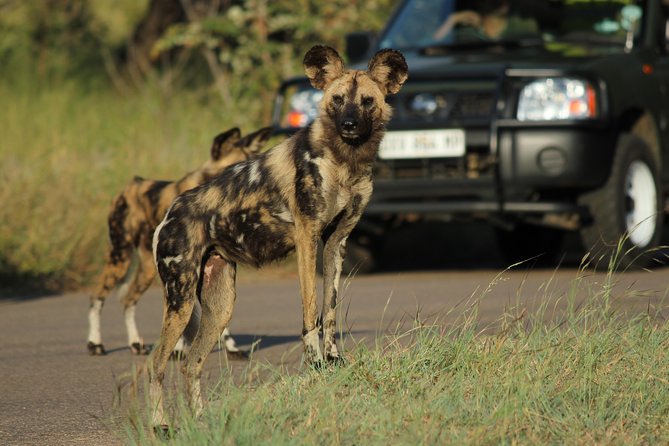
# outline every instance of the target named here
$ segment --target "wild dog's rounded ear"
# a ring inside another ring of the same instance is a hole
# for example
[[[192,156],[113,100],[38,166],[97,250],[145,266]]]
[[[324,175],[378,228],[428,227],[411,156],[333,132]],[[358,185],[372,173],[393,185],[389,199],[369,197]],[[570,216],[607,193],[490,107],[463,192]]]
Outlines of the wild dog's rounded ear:
[[[225,152],[226,154],[241,137],[241,133],[239,128],[235,127],[228,130],[216,136],[213,141],[211,149],[211,158],[214,160],[218,160],[222,157]]]
[[[325,89],[331,82],[344,74],[345,70],[344,63],[336,50],[328,46],[316,45],[307,52],[304,58],[303,63],[305,72],[313,87],[319,89]]]
[[[268,140],[274,131],[274,127],[265,127],[247,135],[240,140],[237,144],[237,146],[248,148],[252,152],[258,152]]]
[[[369,63],[368,68],[368,72],[371,78],[375,80],[381,87],[384,91],[384,94],[396,94],[408,77],[408,66],[404,57],[399,51],[391,49],[382,49],[376,53]]]

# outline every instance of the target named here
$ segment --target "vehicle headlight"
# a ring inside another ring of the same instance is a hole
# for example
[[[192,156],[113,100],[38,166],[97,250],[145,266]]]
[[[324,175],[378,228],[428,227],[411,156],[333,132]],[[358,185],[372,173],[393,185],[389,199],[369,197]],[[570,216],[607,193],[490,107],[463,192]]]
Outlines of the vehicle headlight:
[[[295,85],[286,90],[286,105],[282,113],[281,127],[298,128],[304,127],[316,118],[318,111],[318,107],[323,95],[323,91],[314,89],[307,85]]]
[[[542,121],[584,119],[596,118],[597,114],[597,101],[595,89],[589,82],[580,79],[556,77],[552,78],[538,79],[528,84],[521,90],[518,105],[517,118],[522,121]]]

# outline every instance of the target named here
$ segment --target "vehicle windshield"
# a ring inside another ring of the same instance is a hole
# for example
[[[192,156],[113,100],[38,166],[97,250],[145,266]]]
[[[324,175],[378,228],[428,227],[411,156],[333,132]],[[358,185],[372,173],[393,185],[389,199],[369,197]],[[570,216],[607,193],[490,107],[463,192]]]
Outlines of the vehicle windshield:
[[[381,47],[405,50],[415,50],[433,47],[450,48],[496,45],[503,43],[533,42],[548,46],[563,43],[577,43],[583,46],[605,46],[616,51],[630,49],[642,31],[644,1],[626,0],[609,1],[597,0],[408,0],[403,6],[381,39]]]

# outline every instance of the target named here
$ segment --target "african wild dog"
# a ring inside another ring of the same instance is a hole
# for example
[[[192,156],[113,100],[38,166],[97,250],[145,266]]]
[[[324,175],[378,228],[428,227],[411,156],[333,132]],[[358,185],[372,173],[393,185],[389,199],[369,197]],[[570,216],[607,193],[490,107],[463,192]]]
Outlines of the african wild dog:
[[[256,155],[271,134],[271,128],[267,127],[243,137],[237,127],[220,134],[213,140],[210,159],[199,169],[191,172],[176,182],[148,180],[136,176],[113,201],[108,218],[109,233],[111,245],[97,290],[91,298],[89,314],[89,331],[87,347],[91,355],[105,355],[105,350],[101,340],[100,315],[106,297],[123,281],[119,294],[124,311],[130,349],[135,354],[149,353],[138,333],[135,320],[135,306],[141,296],[151,284],[156,274],[151,247],[154,230],[165,215],[170,204],[181,193],[211,179],[230,165]],[[232,356],[244,354],[237,349],[226,328],[224,335],[227,349]],[[136,251],[138,259],[138,267],[134,275],[128,271]]]
[[[165,428],[162,399],[162,381],[170,352],[184,330],[199,299],[202,310],[200,324],[184,368],[192,408],[198,413],[202,407],[199,375],[220,330],[229,323],[235,298],[236,267],[238,263],[259,266],[283,257],[296,249],[303,308],[303,341],[306,359],[310,363],[340,360],[335,340],[335,309],[338,285],[347,237],[360,218],[372,192],[372,165],[392,112],[391,107],[385,103],[385,96],[398,92],[408,74],[405,58],[398,51],[387,49],[378,52],[369,63],[367,71],[346,70],[342,60],[334,49],[324,46],[315,46],[304,57],[304,69],[313,86],[325,90],[318,116],[312,124],[258,157],[238,164],[208,183],[185,193],[177,198],[154,234],[154,253],[158,271],[165,288],[165,311],[160,338],[149,359],[150,395],[156,429]],[[324,356],[320,349],[317,316],[315,273],[317,242],[322,237],[324,241],[324,297],[323,308]],[[206,292],[199,292],[204,280]]]

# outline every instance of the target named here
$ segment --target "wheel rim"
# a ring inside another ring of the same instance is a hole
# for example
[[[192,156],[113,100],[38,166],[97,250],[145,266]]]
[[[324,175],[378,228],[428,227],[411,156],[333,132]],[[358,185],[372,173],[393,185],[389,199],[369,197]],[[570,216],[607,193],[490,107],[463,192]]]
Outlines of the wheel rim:
[[[657,195],[653,174],[646,163],[636,160],[631,163],[627,172],[625,192],[625,217],[626,231],[629,236],[630,241],[635,245],[641,247],[648,245],[651,241],[656,230],[657,211],[656,207]]]

